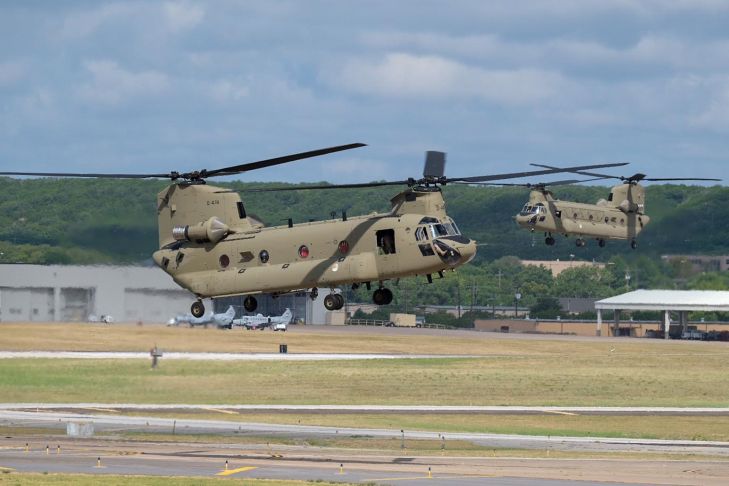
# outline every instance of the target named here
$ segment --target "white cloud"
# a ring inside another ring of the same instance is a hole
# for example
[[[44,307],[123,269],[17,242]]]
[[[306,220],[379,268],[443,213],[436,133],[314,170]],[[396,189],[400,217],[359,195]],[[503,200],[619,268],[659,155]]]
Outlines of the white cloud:
[[[250,92],[249,88],[247,86],[235,83],[228,80],[220,80],[212,85],[209,92],[211,98],[216,101],[221,103],[240,100],[249,96]]]
[[[193,4],[189,2],[167,2],[164,6],[164,14],[167,24],[171,31],[176,32],[192,28],[199,24],[203,19],[205,15],[205,11],[201,6]]]
[[[537,102],[550,98],[566,86],[566,81],[557,73],[536,69],[486,69],[469,66],[437,56],[418,56],[402,53],[387,54],[381,61],[347,62],[332,80],[340,89],[371,95],[401,98],[427,98],[460,99],[475,98],[498,104],[517,105]]]
[[[78,91],[80,98],[89,102],[105,105],[117,105],[131,98],[157,95],[168,89],[169,81],[165,74],[155,71],[146,71],[134,73],[121,68],[116,62],[104,60],[102,61],[90,61],[84,62],[84,66],[92,78],[90,82],[81,86]]]
[[[110,3],[93,10],[70,13],[64,20],[61,33],[63,37],[74,38],[82,38],[96,33],[105,23],[123,18],[133,14],[135,10],[135,6],[130,3]]]

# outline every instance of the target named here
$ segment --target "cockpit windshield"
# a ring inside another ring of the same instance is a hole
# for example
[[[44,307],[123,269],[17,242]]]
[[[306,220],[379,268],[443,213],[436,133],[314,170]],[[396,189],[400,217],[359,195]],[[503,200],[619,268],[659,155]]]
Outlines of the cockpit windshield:
[[[448,236],[452,236],[461,235],[460,231],[456,225],[451,219],[447,221],[442,223],[429,225],[431,234],[433,238]]]
[[[422,241],[430,239],[435,239],[440,237],[455,236],[462,234],[453,220],[449,219],[441,223],[427,224],[416,229],[415,236],[417,241]]]
[[[522,216],[534,215],[546,212],[546,210],[543,204],[539,203],[532,205],[530,203],[526,203],[522,209],[519,214]]]

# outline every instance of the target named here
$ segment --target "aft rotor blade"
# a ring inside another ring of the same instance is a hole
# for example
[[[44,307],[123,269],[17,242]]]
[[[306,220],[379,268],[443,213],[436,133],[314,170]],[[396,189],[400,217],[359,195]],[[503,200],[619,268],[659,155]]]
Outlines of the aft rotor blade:
[[[483,182],[492,181],[515,178],[530,177],[565,172],[572,172],[597,168],[617,167],[627,165],[627,163],[611,163],[607,164],[587,165],[562,168],[552,168],[539,171],[533,171],[510,173],[483,176],[456,178],[448,178],[449,182],[453,182],[457,181],[464,182]]]
[[[519,187],[535,188],[540,187],[551,187],[563,185],[567,185],[604,179],[605,178],[599,177],[600,178],[595,178],[579,180],[575,179],[567,180],[560,180],[551,182],[537,183],[506,183],[486,182],[464,183],[469,184],[489,186]]]
[[[327,154],[367,146],[363,143],[353,143],[345,145],[331,147],[279,157],[253,162],[241,164],[224,168],[204,171],[203,177],[221,176],[232,175],[240,173],[282,164],[294,161],[323,155]]]
[[[720,181],[723,179],[713,178],[645,178],[642,180],[651,181]]]
[[[577,174],[595,177],[606,178],[619,179],[623,179],[622,177],[618,176],[588,172],[582,170],[576,171],[578,170],[570,170],[568,171]],[[542,164],[531,163],[532,166],[541,167],[549,169],[558,169],[559,167]]]

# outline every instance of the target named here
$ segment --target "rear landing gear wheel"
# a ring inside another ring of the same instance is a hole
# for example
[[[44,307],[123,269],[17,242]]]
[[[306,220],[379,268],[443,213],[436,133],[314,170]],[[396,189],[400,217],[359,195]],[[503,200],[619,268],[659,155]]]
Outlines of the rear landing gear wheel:
[[[257,306],[257,300],[253,297],[248,295],[245,299],[243,304],[246,311],[248,312],[252,312],[256,310]]]
[[[203,301],[198,300],[191,305],[191,314],[196,318],[200,318],[204,315],[205,311],[205,308],[202,302]]]
[[[603,248],[604,247],[606,246],[606,241],[603,239],[599,239],[598,242],[599,247]]]
[[[633,241],[632,239],[630,245],[632,249],[636,249],[637,247],[637,241],[633,239]]]
[[[385,288],[378,288],[373,294],[373,301],[377,306],[387,305],[391,303],[393,298],[393,294],[389,289]]]
[[[313,301],[317,299],[318,297],[318,289],[315,287],[311,289],[310,294],[310,299]]]
[[[584,247],[585,245],[586,244],[584,239],[580,238],[579,238],[577,239],[576,239],[575,243],[577,247]]]
[[[555,240],[554,237],[550,236],[549,236],[545,238],[545,244],[549,246],[553,246],[555,244]]]

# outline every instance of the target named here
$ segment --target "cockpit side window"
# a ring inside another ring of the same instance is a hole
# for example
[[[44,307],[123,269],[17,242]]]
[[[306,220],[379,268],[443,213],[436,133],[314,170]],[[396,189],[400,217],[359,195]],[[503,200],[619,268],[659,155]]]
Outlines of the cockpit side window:
[[[428,239],[428,234],[425,228],[426,227],[418,227],[415,232],[415,236],[417,241],[429,240]]]

